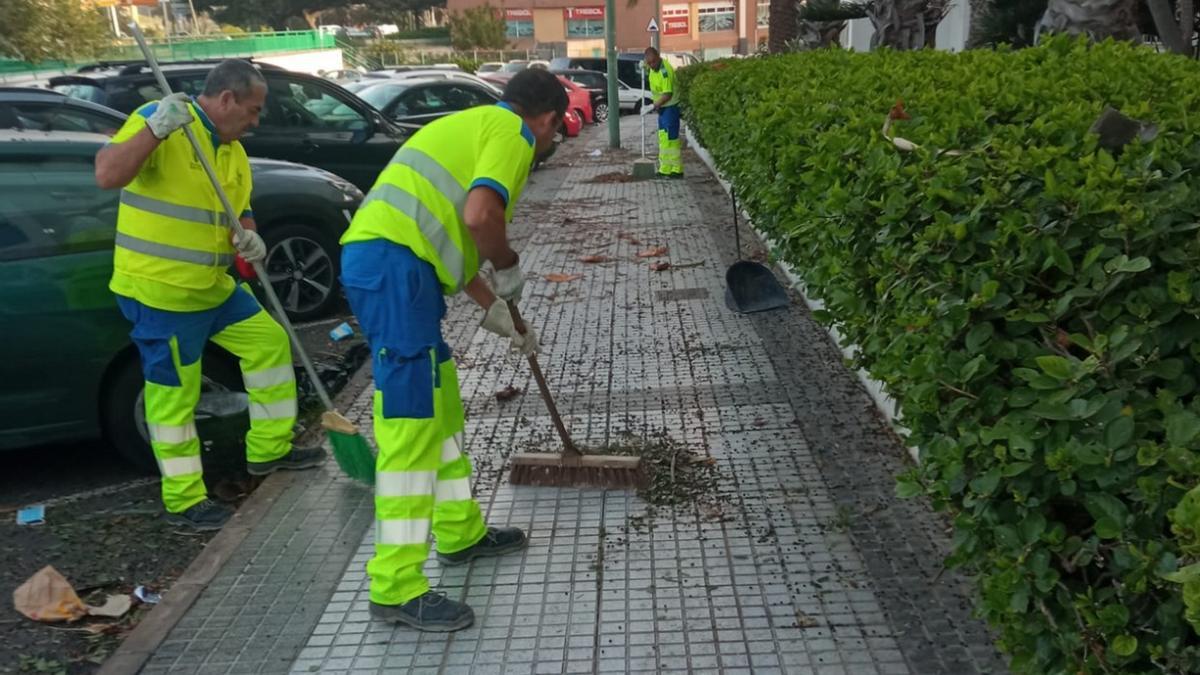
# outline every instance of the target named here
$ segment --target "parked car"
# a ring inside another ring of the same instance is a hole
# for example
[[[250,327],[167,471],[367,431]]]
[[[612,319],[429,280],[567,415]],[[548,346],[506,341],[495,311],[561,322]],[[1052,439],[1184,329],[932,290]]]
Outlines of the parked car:
[[[560,132],[567,137],[575,137],[579,136],[582,130],[584,122],[582,117],[573,110],[568,109],[565,114]]]
[[[421,79],[436,79],[466,81],[480,85],[491,90],[498,96],[502,95],[502,88],[478,76],[457,70],[441,69],[422,69],[416,70],[397,72],[390,75],[388,79],[398,80]]]
[[[0,450],[103,436],[131,463],[152,470],[155,464],[149,445],[142,402],[143,377],[137,352],[129,340],[130,324],[121,314],[109,289],[120,190],[99,190],[94,179],[94,156],[109,138],[99,134],[52,131],[0,130],[0,321],[6,326],[7,354],[0,362],[0,380],[10,385],[0,388]],[[345,225],[345,214],[356,207],[361,194],[345,183],[338,183],[325,172],[284,162],[254,160],[255,189],[252,204],[257,213],[276,213],[280,218],[261,218],[264,237],[277,247],[297,234],[335,241]],[[212,345],[204,354],[201,399],[195,416],[201,437],[209,441],[213,423],[229,431],[223,421],[231,415],[239,416],[235,437],[245,430],[245,396],[232,394],[242,387],[236,359]],[[299,259],[305,253],[293,248]]]
[[[358,92],[359,96],[394,122],[404,128],[414,130],[432,121],[457,111],[480,105],[494,104],[500,100],[500,95],[491,87],[485,84],[440,78],[413,79],[381,81]]]
[[[566,90],[568,97],[568,108],[576,113],[585,124],[592,124],[596,122],[593,106],[591,92],[561,75],[557,77]]]
[[[576,86],[584,89],[589,93],[593,111],[593,119],[599,123],[606,121],[609,113],[607,82],[607,78],[605,74],[592,71],[580,70],[561,70],[552,72],[568,80]]]
[[[514,59],[505,64],[501,67],[499,72],[514,74],[528,68],[529,66],[529,61],[525,60]]]
[[[617,68],[618,80],[632,89],[637,90],[641,89],[641,64],[644,57],[640,54],[627,54],[623,53],[618,55]],[[607,73],[607,59],[600,57],[558,57],[551,60],[549,69],[556,71],[581,69],[603,73]]]
[[[356,186],[328,172],[288,162],[251,158],[250,162],[254,183],[252,205],[259,228],[268,246],[265,264],[275,289],[292,319],[303,321],[325,316],[338,301],[340,287],[338,277],[339,255],[338,240],[364,195]],[[77,100],[49,90],[0,88],[0,129],[16,129],[30,131],[68,131],[98,133],[110,136],[124,124],[124,114],[101,105]]]
[[[559,130],[559,134],[563,137],[574,137],[578,136],[582,129],[584,123],[581,110],[578,114],[570,106]],[[502,90],[509,80],[513,77],[514,73],[510,73],[494,72],[485,74],[481,78]],[[570,97],[570,91],[568,87],[568,94]],[[563,88],[567,88],[565,83]]]
[[[476,71],[476,74],[490,73],[500,71],[505,64],[501,62],[485,62],[480,64]]]
[[[347,84],[359,81],[367,75],[361,71],[353,69],[342,69],[336,70],[320,71],[318,74],[322,77],[335,83],[344,86]]]
[[[251,156],[298,162],[321,168],[343,177],[367,191],[406,138],[406,132],[364,101],[337,85],[321,78],[259,63],[258,67],[267,81],[269,93],[258,127],[247,134],[242,142]],[[49,81],[50,87],[67,95],[107,106],[127,114],[148,101],[160,98],[161,93],[145,62],[127,62],[122,64],[104,63],[82,67],[76,74],[53,77]],[[164,64],[164,71],[172,90],[198,96],[208,73],[219,60]]]

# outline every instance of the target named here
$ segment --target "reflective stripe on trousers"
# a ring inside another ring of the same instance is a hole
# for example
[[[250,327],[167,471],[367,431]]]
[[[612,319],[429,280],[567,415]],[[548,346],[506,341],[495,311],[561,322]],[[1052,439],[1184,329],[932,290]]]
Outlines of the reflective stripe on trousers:
[[[683,174],[682,159],[682,138],[670,139],[666,131],[660,130],[658,134],[659,146],[659,153],[658,158],[659,166],[658,173],[666,175]]]
[[[284,330],[263,310],[255,315],[226,327],[210,339],[240,358],[244,381],[250,401],[251,425],[246,437],[247,461],[268,463],[290,452],[295,420],[296,390],[290,350]],[[164,506],[171,513],[181,512],[206,498],[201,462],[201,447],[194,421],[194,411],[200,396],[202,367],[199,358],[189,364],[182,363],[178,339],[172,336],[169,341],[171,361],[178,380],[177,385],[147,381],[145,385],[146,418],[152,447],[160,468]],[[151,341],[141,340],[138,349],[149,348]],[[150,356],[144,353],[143,362]],[[256,411],[269,411],[259,415]]]
[[[459,289],[465,285],[464,273],[465,262],[463,253],[452,240],[445,225],[417,197],[401,187],[391,184],[383,183],[375,186],[359,209],[374,201],[382,201],[412,218],[425,238],[434,248],[440,260],[455,280]],[[461,217],[466,200],[467,192],[445,168],[426,153],[410,148],[401,148],[391,163],[406,165],[429,181],[455,208],[457,214]]]
[[[486,528],[477,502],[472,498],[469,484],[471,463],[462,450],[464,416],[458,388],[456,368],[450,358],[438,364],[440,386],[434,387],[434,417],[424,419],[383,417],[383,392],[376,391],[374,403],[374,430],[379,449],[376,478],[376,534],[375,555],[366,567],[371,578],[370,599],[376,603],[392,605],[404,603],[428,591],[429,583],[422,570],[429,553],[429,534],[434,533],[440,553],[453,553],[473,546],[484,537]]]

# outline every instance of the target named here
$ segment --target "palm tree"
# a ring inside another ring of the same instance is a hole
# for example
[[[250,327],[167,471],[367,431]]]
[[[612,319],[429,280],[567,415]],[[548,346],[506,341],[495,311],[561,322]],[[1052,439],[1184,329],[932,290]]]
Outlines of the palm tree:
[[[773,54],[787,52],[788,44],[795,40],[798,35],[798,0],[770,0],[768,34],[768,51]]]
[[[898,50],[912,50],[935,46],[936,27],[944,17],[949,8],[951,0],[873,0],[866,5],[867,13],[875,29],[871,42],[872,48],[887,47]]]
[[[1085,35],[1094,40],[1103,40],[1110,37],[1120,40],[1136,40],[1140,38],[1137,22],[1138,0],[1049,0],[1046,11],[1038,25],[1038,32],[1065,33],[1072,35]]]

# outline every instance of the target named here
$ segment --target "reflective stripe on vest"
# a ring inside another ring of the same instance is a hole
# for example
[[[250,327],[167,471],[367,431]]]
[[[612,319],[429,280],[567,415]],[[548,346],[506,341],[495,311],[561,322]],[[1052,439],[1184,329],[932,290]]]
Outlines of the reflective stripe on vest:
[[[126,190],[121,191],[121,203],[147,212],[172,218],[201,224],[219,226],[225,225],[225,218],[223,213],[201,208],[180,205],[139,194]]]
[[[403,188],[389,183],[382,183],[375,186],[359,208],[363,208],[373,201],[381,201],[412,218],[416,222],[421,233],[436,251],[440,260],[460,288],[465,285],[464,273],[465,263],[464,254],[451,238],[447,228],[429,208],[417,197]],[[424,152],[410,148],[401,148],[391,163],[405,165],[431,183],[454,207],[460,218],[466,201],[467,192],[448,170]]]
[[[232,255],[195,250],[163,244],[135,237],[118,231],[115,238],[115,246],[138,253],[154,257],[206,266],[227,266],[232,264],[234,259]]]

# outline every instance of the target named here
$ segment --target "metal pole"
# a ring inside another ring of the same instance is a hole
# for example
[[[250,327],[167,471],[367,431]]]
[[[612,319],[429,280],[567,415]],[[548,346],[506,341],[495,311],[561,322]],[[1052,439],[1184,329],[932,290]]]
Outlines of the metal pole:
[[[617,114],[610,114],[607,121],[608,127],[610,148],[616,149],[620,148],[619,105],[618,74],[618,55],[616,41],[616,0],[606,0],[605,7],[605,35],[607,59],[608,101],[617,103]]]
[[[645,114],[639,114],[640,122],[641,146],[641,158],[645,160],[646,154],[645,131]],[[641,73],[641,92],[640,99],[644,106],[645,96],[646,72],[644,61],[640,69]]]
[[[657,50],[660,48],[660,34],[663,29],[661,14],[660,0],[655,0],[654,5],[654,19],[658,26],[659,30],[652,33],[651,36],[651,46]]]

